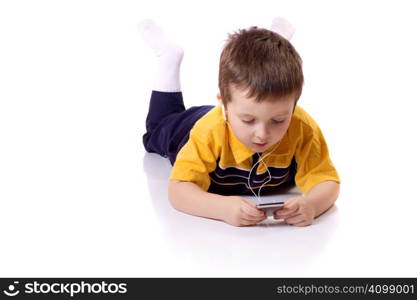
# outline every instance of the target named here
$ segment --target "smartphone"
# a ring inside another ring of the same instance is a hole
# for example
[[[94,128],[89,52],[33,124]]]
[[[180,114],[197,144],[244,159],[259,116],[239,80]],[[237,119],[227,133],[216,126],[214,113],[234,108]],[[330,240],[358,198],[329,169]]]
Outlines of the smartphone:
[[[255,206],[259,209],[275,208],[279,208],[283,207],[285,203],[283,202],[267,202],[265,203],[258,204]]]

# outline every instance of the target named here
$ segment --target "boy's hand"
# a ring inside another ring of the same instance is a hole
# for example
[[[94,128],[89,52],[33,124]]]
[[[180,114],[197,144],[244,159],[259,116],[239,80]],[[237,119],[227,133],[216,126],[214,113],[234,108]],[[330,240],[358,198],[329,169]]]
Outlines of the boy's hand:
[[[251,201],[241,197],[237,196],[230,196],[226,201],[230,201],[230,205],[229,205],[225,215],[224,220],[227,223],[236,226],[248,226],[255,225],[260,222],[266,219],[266,215],[263,211],[256,208],[256,204]]]
[[[274,219],[284,219],[285,223],[292,225],[299,226],[307,226],[312,224],[314,220],[315,213],[315,209],[313,205],[309,202],[305,196],[297,196],[286,201],[282,209],[279,210],[274,213]]]

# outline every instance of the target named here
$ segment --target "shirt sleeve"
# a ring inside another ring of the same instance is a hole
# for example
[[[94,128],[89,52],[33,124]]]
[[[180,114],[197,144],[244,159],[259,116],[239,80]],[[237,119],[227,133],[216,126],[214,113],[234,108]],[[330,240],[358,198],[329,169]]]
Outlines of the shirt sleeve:
[[[297,172],[295,178],[296,185],[304,194],[308,193],[311,188],[320,183],[326,181],[333,181],[340,182],[338,174],[330,158],[327,145],[323,135],[319,127],[315,124],[314,128],[309,127],[308,130],[303,130],[302,140],[296,150]]]
[[[179,152],[177,156],[170,175],[170,179],[193,182],[207,192],[211,183],[209,173],[213,171],[216,167],[216,162],[219,155],[215,152],[215,146],[211,138],[207,138],[204,142],[194,130],[191,130],[189,139]]]

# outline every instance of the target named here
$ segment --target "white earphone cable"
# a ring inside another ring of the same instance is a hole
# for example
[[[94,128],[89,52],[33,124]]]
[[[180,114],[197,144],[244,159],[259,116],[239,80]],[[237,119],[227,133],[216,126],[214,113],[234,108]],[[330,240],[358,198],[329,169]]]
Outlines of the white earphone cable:
[[[273,179],[267,165],[264,161],[265,158],[274,152],[281,142],[281,139],[274,148],[267,154],[263,157],[260,156],[258,152],[259,159],[252,167],[250,171],[247,179],[248,181],[248,186],[251,191],[254,195],[258,203],[260,203],[260,193],[262,188]],[[250,183],[250,178],[253,170],[261,161],[264,165],[269,177],[268,180],[261,185],[258,191],[258,194],[255,193]]]

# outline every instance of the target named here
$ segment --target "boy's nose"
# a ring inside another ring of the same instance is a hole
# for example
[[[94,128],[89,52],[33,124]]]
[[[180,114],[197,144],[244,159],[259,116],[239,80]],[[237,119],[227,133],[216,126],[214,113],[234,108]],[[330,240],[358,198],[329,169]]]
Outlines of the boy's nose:
[[[257,129],[255,133],[255,135],[259,140],[264,141],[267,139],[268,135],[268,130],[266,126],[264,125],[260,125]]]

